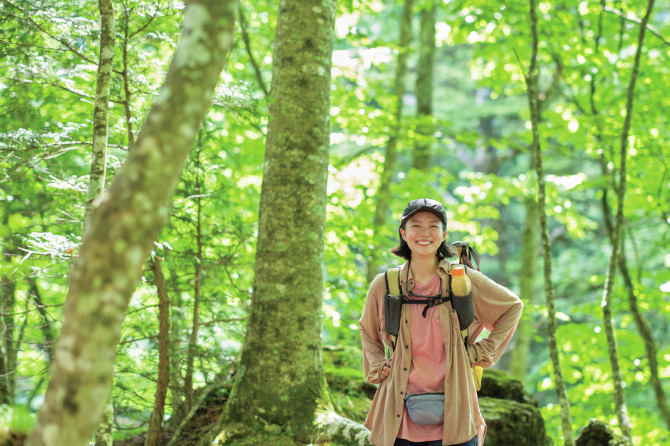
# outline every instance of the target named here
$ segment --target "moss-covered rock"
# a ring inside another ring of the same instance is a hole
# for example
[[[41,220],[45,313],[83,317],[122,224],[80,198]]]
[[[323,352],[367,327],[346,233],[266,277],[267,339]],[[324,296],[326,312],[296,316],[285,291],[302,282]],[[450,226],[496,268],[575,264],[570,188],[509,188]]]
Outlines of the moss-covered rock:
[[[487,425],[486,446],[507,446],[511,445],[520,446],[543,446],[549,444],[549,440],[546,435],[544,421],[538,409],[535,405],[507,399],[500,399],[489,397],[481,397],[479,401],[480,408]]]
[[[490,369],[486,369],[483,374],[481,390],[477,392],[479,397],[488,397],[492,398],[510,400],[533,405],[537,408],[538,402],[524,390],[523,383],[500,370]]]
[[[591,418],[588,425],[582,429],[576,440],[576,446],[631,446],[631,444],[626,437],[621,437],[617,435],[609,428],[607,424]]]

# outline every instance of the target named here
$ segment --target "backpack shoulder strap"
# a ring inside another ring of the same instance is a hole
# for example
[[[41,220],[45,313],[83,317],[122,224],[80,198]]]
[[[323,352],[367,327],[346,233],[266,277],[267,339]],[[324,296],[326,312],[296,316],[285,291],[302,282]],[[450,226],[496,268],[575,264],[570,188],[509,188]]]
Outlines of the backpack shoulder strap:
[[[387,269],[385,274],[386,286],[387,290],[390,295],[399,296],[401,295],[399,280],[400,271],[401,267],[397,266],[392,268]]]

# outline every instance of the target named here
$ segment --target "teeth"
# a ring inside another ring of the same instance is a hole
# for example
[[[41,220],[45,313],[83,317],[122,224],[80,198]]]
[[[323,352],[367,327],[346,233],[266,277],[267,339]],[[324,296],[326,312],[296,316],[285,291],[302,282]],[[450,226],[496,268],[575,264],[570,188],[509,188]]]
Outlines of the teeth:
[[[423,245],[427,245],[433,242],[417,242],[418,244]]]

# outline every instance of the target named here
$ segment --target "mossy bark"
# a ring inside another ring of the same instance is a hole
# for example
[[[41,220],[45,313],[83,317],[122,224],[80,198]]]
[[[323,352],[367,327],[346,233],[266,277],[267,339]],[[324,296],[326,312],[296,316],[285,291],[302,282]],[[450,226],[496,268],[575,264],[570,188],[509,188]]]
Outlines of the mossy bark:
[[[166,80],[139,134],[136,144],[91,220],[90,227],[85,233],[80,253],[72,269],[64,313],[64,321],[51,371],[51,379],[37,421],[27,442],[28,446],[57,445],[82,446],[87,445],[101,416],[104,402],[108,395],[123,318],[151,245],[165,225],[168,215],[167,203],[172,194],[184,162],[207,109],[233,38],[235,12],[238,4],[234,1],[202,0],[187,2],[184,17],[184,25],[178,49],[171,63]]]
[[[249,436],[257,429],[289,435],[299,441],[311,442],[329,427],[327,414],[333,411],[323,371],[321,350],[324,243],[329,147],[330,74],[334,35],[335,2],[328,0],[283,0],[279,3],[273,62],[270,114],[262,185],[252,304],[236,382],[224,411],[216,425],[199,444],[209,444],[219,435],[228,441]]]
[[[534,283],[536,268],[536,262],[538,242],[538,212],[537,203],[534,198],[529,196],[524,199],[526,214],[525,226],[522,233],[522,238],[521,255],[522,257],[520,277],[520,297],[526,306],[534,304]],[[510,370],[511,375],[520,380],[524,381],[527,370],[527,362],[532,336],[530,321],[520,320],[516,333],[516,345],[512,353],[511,365]]]
[[[409,54],[409,46],[412,34],[411,29],[413,13],[414,0],[405,0],[400,27],[399,51],[397,62],[394,84],[395,107],[394,114],[394,121],[391,125],[389,138],[386,148],[384,163],[380,181],[380,186],[377,195],[377,200],[373,225],[373,236],[376,240],[387,220],[387,216],[391,199],[391,193],[390,188],[397,158],[397,146],[401,133],[403,97],[405,93],[405,80],[407,69],[407,61]],[[372,258],[368,264],[367,279],[370,284],[379,272],[380,264],[379,254],[381,250],[381,245],[375,241],[371,254]]]
[[[94,446],[113,446],[113,422],[114,418],[113,401],[111,392],[104,407],[95,433],[95,441]]]
[[[416,90],[417,104],[417,117],[419,121],[417,131],[420,137],[416,139],[414,150],[412,154],[412,167],[426,171],[430,168],[431,152],[431,144],[425,140],[430,138],[433,126],[431,121],[433,110],[432,103],[434,60],[436,40],[435,34],[436,10],[434,0],[426,0],[421,11],[420,49],[417,70]]]
[[[532,38],[532,53],[529,70],[526,77],[527,93],[531,118],[531,125],[533,140],[534,163],[538,182],[538,212],[540,225],[543,254],[545,291],[547,306],[547,335],[551,360],[553,369],[556,392],[561,408],[561,422],[566,446],[574,446],[574,438],[570,408],[570,403],[565,382],[562,374],[556,337],[556,325],[553,282],[551,278],[552,268],[551,248],[547,220],[545,183],[538,127],[540,122],[538,102],[539,98],[537,58],[538,46],[536,5],[535,0],[529,0],[530,10],[530,26]]]

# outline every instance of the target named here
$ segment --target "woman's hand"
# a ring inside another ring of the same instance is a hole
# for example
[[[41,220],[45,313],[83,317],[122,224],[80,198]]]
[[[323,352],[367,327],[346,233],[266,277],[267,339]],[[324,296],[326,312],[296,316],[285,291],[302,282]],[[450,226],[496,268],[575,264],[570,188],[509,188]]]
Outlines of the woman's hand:
[[[381,374],[382,380],[384,380],[389,376],[391,371],[391,367],[392,359],[388,359],[382,369]]]

